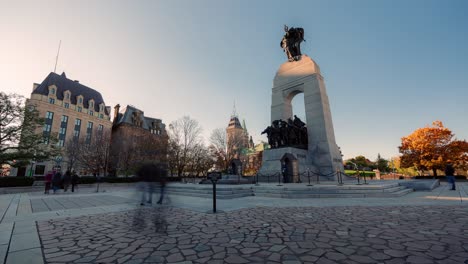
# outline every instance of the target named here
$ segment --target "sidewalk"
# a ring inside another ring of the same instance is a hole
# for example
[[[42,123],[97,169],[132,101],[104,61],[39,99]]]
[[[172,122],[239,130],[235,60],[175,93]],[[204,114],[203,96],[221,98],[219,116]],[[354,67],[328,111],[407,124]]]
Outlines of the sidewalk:
[[[45,263],[44,256],[41,247],[41,238],[38,233],[37,222],[69,217],[74,217],[97,215],[104,213],[118,213],[138,208],[139,196],[132,187],[124,187],[102,186],[101,190],[106,192],[95,193],[95,188],[82,188],[76,193],[62,193],[54,195],[45,195],[39,192],[8,194],[0,195],[0,263]],[[353,206],[365,207],[406,206],[433,206],[437,207],[444,206],[468,206],[468,183],[459,183],[456,191],[450,191],[447,185],[443,184],[431,192],[414,192],[402,197],[394,198],[350,198],[346,199],[334,198],[308,199],[287,199],[258,197],[254,196],[228,200],[217,200],[217,210],[222,210],[227,214],[241,209],[270,208],[291,208],[302,207],[313,208]],[[212,210],[212,199],[170,195],[171,207],[184,209],[198,213],[205,213]]]

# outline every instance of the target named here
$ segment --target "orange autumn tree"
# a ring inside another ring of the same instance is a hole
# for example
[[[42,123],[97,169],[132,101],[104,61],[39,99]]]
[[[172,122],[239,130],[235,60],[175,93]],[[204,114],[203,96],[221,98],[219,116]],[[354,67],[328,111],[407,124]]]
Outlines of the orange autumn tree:
[[[437,169],[442,170],[448,162],[452,162],[458,167],[466,167],[467,162],[468,144],[467,142],[454,139],[454,135],[451,130],[443,126],[442,121],[434,121],[431,126],[427,126],[416,130],[411,134],[402,138],[402,142],[399,148],[401,155],[401,166],[405,168],[415,167],[419,170],[432,170],[434,176],[437,176]]]

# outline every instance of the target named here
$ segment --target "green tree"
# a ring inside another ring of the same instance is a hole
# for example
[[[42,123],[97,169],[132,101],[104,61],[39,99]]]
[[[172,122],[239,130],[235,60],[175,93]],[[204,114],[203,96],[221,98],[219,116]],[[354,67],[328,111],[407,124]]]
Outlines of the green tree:
[[[345,164],[348,166],[352,167],[354,170],[356,166],[357,166],[359,170],[360,170],[366,167],[370,167],[370,163],[368,159],[365,157],[361,155],[360,155],[346,161]]]
[[[28,163],[32,160],[39,161],[49,160],[50,158],[59,154],[60,150],[56,145],[56,136],[51,135],[49,144],[45,144],[42,133],[42,128],[44,124],[44,119],[39,117],[38,111],[31,105],[26,108],[24,98],[16,94],[7,94],[0,91],[0,164],[8,164],[14,166],[20,166]]]
[[[385,159],[381,157],[380,153],[379,152],[377,158],[375,162],[375,166],[379,171],[383,172],[388,170],[388,160]]]

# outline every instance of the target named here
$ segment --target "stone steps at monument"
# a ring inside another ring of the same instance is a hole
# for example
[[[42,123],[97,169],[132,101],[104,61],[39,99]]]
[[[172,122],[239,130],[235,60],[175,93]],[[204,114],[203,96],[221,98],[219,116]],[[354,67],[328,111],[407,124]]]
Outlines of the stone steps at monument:
[[[344,193],[342,194],[351,193],[373,193],[390,192],[394,192],[407,188],[396,184],[391,184],[383,187],[381,186],[369,186],[365,185],[349,186],[322,186],[300,187],[283,187],[279,186],[275,187],[264,187],[254,186],[255,193],[276,193],[280,192],[285,193]]]
[[[279,189],[267,188],[255,188],[254,192],[256,196],[268,197],[287,198],[353,198],[376,197],[397,197],[405,195],[413,190],[397,184],[390,184],[382,186],[369,186],[365,185],[349,186],[336,186],[300,188],[283,188]]]
[[[206,188],[204,185],[203,187],[197,186],[170,186],[166,189],[167,193],[177,195],[197,197],[208,198],[212,198],[213,196],[212,191],[212,187]],[[253,196],[252,188],[217,188],[216,193],[216,197],[219,199],[230,199],[244,197]]]
[[[255,196],[263,197],[280,198],[294,199],[309,198],[357,198],[376,197],[374,198],[381,197],[381,198],[388,197],[399,197],[408,194],[414,190],[405,188],[394,192],[364,193],[271,193],[273,192],[267,193],[261,193],[255,192]]]
[[[397,197],[402,196],[414,190],[396,183],[374,184],[364,185],[317,185],[311,186],[290,184],[286,184],[281,186],[273,185],[239,185],[235,186],[229,185],[217,185],[217,199],[229,199],[252,196],[286,198],[352,198],[375,197]],[[173,185],[168,185],[166,191],[170,194],[185,196],[208,198],[212,198],[212,185],[184,184],[175,184]]]
[[[206,198],[211,198],[213,197],[212,193],[205,193],[191,192],[173,191],[169,191],[168,194],[178,195],[185,196],[195,197]],[[248,193],[244,193],[224,194],[218,194],[216,195],[217,199],[231,199],[244,197],[253,196],[252,192]]]

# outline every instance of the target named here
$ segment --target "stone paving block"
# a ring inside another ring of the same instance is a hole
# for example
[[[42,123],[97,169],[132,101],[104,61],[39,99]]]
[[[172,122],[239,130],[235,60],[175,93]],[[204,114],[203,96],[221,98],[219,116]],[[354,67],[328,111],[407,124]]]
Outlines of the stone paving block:
[[[12,252],[9,252],[7,257],[6,264],[42,264],[44,263],[41,249],[39,248],[35,248],[31,249]]]
[[[0,231],[0,245],[8,245],[10,241],[11,235],[11,230],[9,231]]]
[[[27,249],[36,248],[41,246],[37,232],[33,232],[29,233],[13,235],[11,238],[9,252],[13,252]]]
[[[8,244],[4,245],[0,245],[0,263],[4,263],[4,261],[6,257],[8,249]]]
[[[35,221],[17,221],[19,222],[15,222],[15,226],[13,230],[13,235],[28,233],[33,233],[37,232],[37,230]]]

